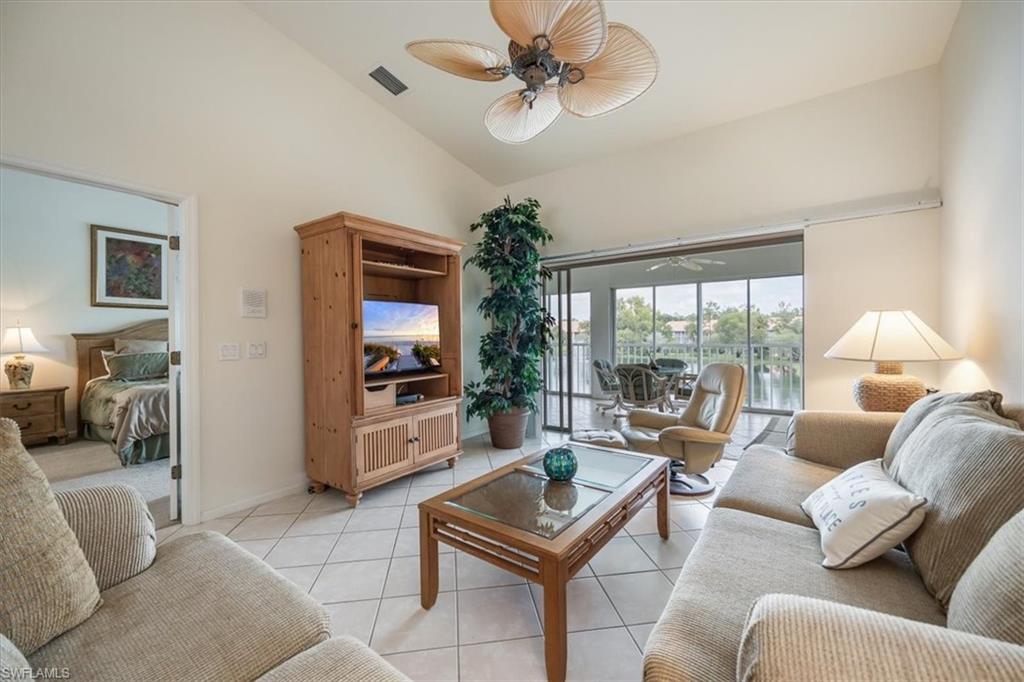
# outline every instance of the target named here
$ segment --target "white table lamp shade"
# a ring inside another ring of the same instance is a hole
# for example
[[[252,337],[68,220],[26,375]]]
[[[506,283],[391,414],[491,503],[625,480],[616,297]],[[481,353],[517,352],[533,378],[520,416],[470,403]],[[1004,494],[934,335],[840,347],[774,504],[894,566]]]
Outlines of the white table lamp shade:
[[[910,310],[867,311],[825,354],[826,358],[879,362],[900,362],[954,360],[964,357]]]
[[[35,337],[30,327],[19,327],[9,327],[4,330],[4,334],[0,350],[4,354],[45,353],[49,350],[41,344]]]

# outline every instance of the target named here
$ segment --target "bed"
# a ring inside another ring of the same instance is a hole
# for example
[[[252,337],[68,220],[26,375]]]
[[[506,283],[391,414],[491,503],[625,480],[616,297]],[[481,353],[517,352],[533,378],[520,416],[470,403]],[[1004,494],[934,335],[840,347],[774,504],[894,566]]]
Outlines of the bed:
[[[71,334],[76,342],[78,366],[78,431],[81,438],[108,442],[124,466],[166,458],[170,455],[169,414],[169,389],[167,376],[134,380],[116,380],[110,378],[103,356],[104,351],[111,353],[115,350],[115,340],[168,341],[168,321],[163,319],[144,322],[109,332]]]

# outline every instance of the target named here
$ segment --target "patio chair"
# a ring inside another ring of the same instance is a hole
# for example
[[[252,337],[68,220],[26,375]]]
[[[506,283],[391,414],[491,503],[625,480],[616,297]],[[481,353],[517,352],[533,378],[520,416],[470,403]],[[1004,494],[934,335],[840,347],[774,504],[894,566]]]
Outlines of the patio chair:
[[[705,366],[697,379],[692,398],[681,416],[662,414],[649,410],[632,410],[628,416],[628,424],[620,431],[630,449],[665,456],[674,460],[671,467],[670,492],[679,495],[701,495],[711,492],[715,486],[704,474],[720,460],[740,414],[746,393],[746,374],[743,365],[716,363]]]
[[[647,365],[635,364],[620,364],[615,367],[615,373],[619,384],[622,401],[631,407],[638,408],[656,407],[659,411],[663,412],[670,409],[671,405],[668,395],[669,383],[667,379],[660,376]]]
[[[620,408],[625,409],[620,390],[620,386],[611,363],[606,360],[593,360],[593,366],[601,392],[611,397],[611,402],[598,402],[594,407],[604,415],[610,410],[614,411],[612,416],[625,416],[625,412],[619,412]]]
[[[692,394],[692,384],[685,381],[686,371],[689,366],[686,361],[675,358],[655,358],[654,363],[656,367],[655,371],[659,373],[668,374],[669,384],[669,393],[675,400],[670,400],[673,410],[683,406],[683,398],[688,399]],[[664,373],[663,370],[670,370]]]

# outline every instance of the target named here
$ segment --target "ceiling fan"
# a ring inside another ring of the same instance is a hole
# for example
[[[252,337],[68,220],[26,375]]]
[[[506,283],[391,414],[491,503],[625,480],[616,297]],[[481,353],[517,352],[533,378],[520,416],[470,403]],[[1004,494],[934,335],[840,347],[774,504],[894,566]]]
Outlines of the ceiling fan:
[[[506,55],[485,45],[461,40],[418,40],[405,45],[408,52],[425,63],[455,75],[480,81],[498,81],[512,75],[524,82],[524,87],[500,97],[486,111],[484,121],[489,132],[500,141],[515,144],[527,142],[553,124],[564,110],[577,117],[588,118],[608,113],[630,102],[642,94],[653,84],[658,72],[657,56],[649,42],[635,30],[623,24],[606,22],[604,5],[600,0],[490,0],[491,15],[498,26],[510,39]]]
[[[656,264],[648,268],[647,271],[653,271],[665,266],[682,267],[692,271],[702,271],[704,265],[725,265],[724,261],[706,258],[686,256],[670,256],[664,262]]]

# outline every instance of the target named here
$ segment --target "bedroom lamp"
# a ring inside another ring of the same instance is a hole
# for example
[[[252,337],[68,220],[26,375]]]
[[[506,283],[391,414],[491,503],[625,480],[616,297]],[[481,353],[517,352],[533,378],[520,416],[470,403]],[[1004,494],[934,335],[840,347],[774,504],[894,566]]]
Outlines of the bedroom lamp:
[[[924,382],[918,378],[903,374],[903,362],[954,360],[963,357],[910,310],[882,310],[866,312],[825,354],[825,358],[874,362],[875,372],[861,376],[854,382],[853,395],[858,406],[865,411],[904,411],[914,402],[928,394]]]
[[[37,340],[30,327],[22,327],[18,321],[17,326],[6,328],[0,348],[0,353],[14,355],[4,363],[4,369],[11,389],[29,389],[34,368],[34,364],[24,356],[26,352],[37,353],[45,353],[49,351]]]

